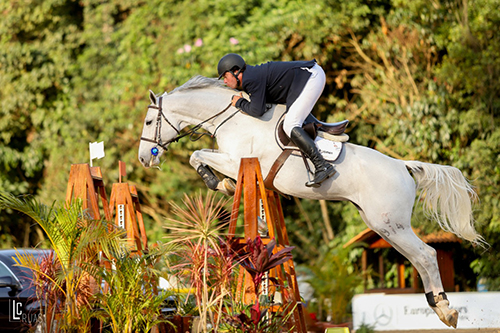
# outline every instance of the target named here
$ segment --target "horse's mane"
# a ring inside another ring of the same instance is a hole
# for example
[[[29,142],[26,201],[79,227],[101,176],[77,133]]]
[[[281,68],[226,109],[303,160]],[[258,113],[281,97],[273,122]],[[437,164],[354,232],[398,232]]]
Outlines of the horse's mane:
[[[171,94],[175,92],[179,92],[189,90],[208,88],[212,87],[221,88],[227,88],[223,83],[223,82],[215,78],[209,78],[199,75],[192,78],[182,85],[176,88],[168,94]]]

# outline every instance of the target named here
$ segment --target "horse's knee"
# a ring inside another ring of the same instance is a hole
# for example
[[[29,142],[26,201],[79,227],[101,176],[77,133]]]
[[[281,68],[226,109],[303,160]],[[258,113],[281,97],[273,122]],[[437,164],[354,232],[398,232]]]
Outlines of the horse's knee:
[[[199,155],[196,151],[191,154],[189,162],[191,166],[195,169],[199,169],[198,168],[201,164],[201,162],[198,155]]]

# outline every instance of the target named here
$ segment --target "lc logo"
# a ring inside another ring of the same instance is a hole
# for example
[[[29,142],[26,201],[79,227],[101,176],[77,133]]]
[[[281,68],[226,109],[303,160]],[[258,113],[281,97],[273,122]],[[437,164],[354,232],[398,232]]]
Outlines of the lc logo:
[[[9,304],[10,316],[10,321],[21,321],[23,313],[23,308],[22,303],[15,300],[11,300]]]

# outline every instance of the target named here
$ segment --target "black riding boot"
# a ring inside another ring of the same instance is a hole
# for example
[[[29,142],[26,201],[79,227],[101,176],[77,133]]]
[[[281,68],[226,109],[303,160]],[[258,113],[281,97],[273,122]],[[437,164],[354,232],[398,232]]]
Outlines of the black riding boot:
[[[308,187],[319,187],[321,183],[330,177],[335,174],[335,170],[333,166],[325,161],[323,157],[319,152],[314,142],[308,134],[300,127],[294,127],[291,132],[291,136],[290,137],[293,143],[297,145],[300,150],[309,158],[314,165],[315,169],[314,179],[304,184]]]

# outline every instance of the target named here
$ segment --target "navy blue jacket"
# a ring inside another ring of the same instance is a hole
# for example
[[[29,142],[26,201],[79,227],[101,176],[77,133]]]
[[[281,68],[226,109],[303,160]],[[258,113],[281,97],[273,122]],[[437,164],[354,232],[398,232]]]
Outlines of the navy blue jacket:
[[[236,107],[248,114],[255,117],[260,117],[266,110],[266,103],[279,104],[286,104],[287,110],[293,103],[301,93],[311,74],[310,72],[300,68],[312,68],[316,63],[315,59],[310,61],[270,62],[255,66],[251,66],[247,65],[242,78],[242,89],[249,94],[251,101],[242,98],[237,101]]]

